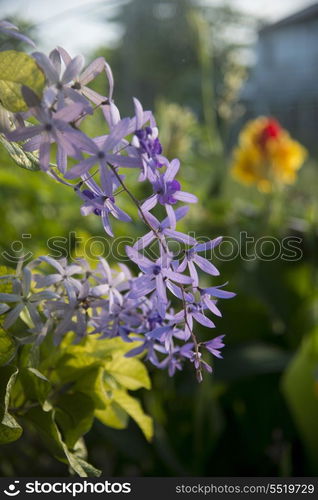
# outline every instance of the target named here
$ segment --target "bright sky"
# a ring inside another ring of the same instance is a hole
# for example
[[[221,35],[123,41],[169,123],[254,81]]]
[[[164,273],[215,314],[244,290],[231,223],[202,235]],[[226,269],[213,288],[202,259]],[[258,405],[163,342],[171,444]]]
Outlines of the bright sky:
[[[241,9],[254,14],[262,16],[270,20],[277,20],[288,15],[313,4],[316,3],[314,0],[230,0],[230,4],[234,5],[241,8]],[[215,0],[208,0],[213,4]]]
[[[73,54],[81,52],[85,55],[98,45],[103,44],[112,44],[118,36],[118,28],[112,24],[105,25],[105,20],[113,15],[117,6],[125,2],[127,0],[0,0],[0,19],[10,15],[16,14],[38,25],[40,29],[41,49],[49,50],[58,44],[63,46]],[[246,11],[263,17],[273,21],[290,14],[314,3],[314,0],[228,0],[229,3]],[[224,0],[205,0],[205,2],[212,4],[224,3]]]

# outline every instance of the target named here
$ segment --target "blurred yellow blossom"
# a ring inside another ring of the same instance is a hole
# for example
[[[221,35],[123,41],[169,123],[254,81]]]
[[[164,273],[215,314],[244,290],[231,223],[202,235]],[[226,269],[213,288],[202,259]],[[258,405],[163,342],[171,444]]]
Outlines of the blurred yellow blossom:
[[[239,145],[234,149],[233,158],[232,173],[235,178],[246,184],[256,184],[259,190],[266,192],[270,192],[274,185],[291,184],[295,182],[297,170],[301,167],[307,155],[306,149],[299,143],[291,138],[289,134],[275,119],[266,117],[260,117],[256,119],[248,122],[239,135]]]

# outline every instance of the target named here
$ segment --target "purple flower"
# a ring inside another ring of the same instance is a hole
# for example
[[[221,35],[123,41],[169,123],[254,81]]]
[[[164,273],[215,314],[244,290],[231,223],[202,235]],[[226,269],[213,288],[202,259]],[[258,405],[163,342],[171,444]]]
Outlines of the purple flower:
[[[165,164],[167,164],[167,159],[162,154],[162,147],[158,137],[158,129],[151,113],[150,116],[150,125],[144,127],[145,123],[145,113],[140,102],[134,97],[135,117],[133,123],[135,127],[135,134],[131,142],[131,146],[135,148],[142,160],[143,171],[139,180],[143,181],[147,178],[152,181],[155,180],[154,172]]]
[[[172,229],[174,229],[176,225],[176,220],[172,206],[179,201],[187,203],[195,203],[198,201],[196,195],[181,191],[181,187],[178,181],[174,179],[179,169],[180,165],[180,161],[174,158],[167,168],[164,174],[160,174],[152,183],[155,194],[145,201],[141,207],[142,210],[149,211],[159,203],[165,207]]]
[[[135,111],[137,115],[130,119],[128,130],[128,135],[133,134],[136,130],[137,126],[142,127],[148,122],[155,123],[151,111],[143,111],[141,105],[137,99],[134,99]],[[110,130],[121,120],[120,112],[114,102],[110,101],[109,105],[102,106],[102,110],[105,118]],[[131,146],[130,142],[127,139],[126,146],[126,151],[130,153],[133,157],[140,157],[139,153],[135,147]],[[138,104],[138,109],[141,108],[141,109],[137,111],[137,102]]]
[[[108,297],[107,306],[93,318],[92,325],[95,328],[94,333],[100,333],[103,338],[111,338],[119,336],[126,342],[132,342],[133,339],[129,335],[133,333],[138,333],[142,324],[142,316],[138,310],[138,303],[134,300],[121,296],[120,302],[117,295],[112,303],[110,297]]]
[[[209,309],[214,314],[221,317],[222,315],[216,304],[217,301],[211,298],[221,298],[228,299],[233,298],[236,294],[232,292],[227,291],[220,289],[225,285],[218,285],[220,286],[205,288],[206,289],[197,288],[201,296],[201,301],[204,307]]]
[[[128,132],[130,120],[131,119],[127,118],[118,122],[113,128],[108,136],[104,136],[102,140],[98,140],[98,144],[93,140],[83,135],[82,140],[77,142],[78,147],[84,152],[90,154],[90,157],[84,159],[79,163],[73,167],[65,174],[65,178],[69,179],[73,179],[86,175],[94,165],[99,164],[101,175],[104,175],[104,180],[109,183],[107,190],[109,194],[112,193],[111,188],[113,175],[107,165],[108,162],[114,166],[139,166],[139,162],[137,158],[133,158],[117,154],[112,154],[112,152],[121,142]]]
[[[141,340],[140,345],[132,349],[125,354],[125,357],[132,357],[137,356],[146,352],[146,360],[148,360],[155,366],[159,368],[161,367],[156,353],[157,347],[155,341],[151,339],[143,338],[145,339]],[[136,337],[138,338],[132,339],[135,340],[140,340],[140,338]]]
[[[63,301],[55,301],[47,304],[47,312],[54,320],[56,322],[54,343],[58,344],[62,337],[62,336],[71,331],[75,333],[78,340],[81,340],[87,332],[88,322],[89,318],[85,307],[82,307],[76,302],[67,303]]]
[[[183,272],[188,266],[191,278],[193,279],[193,286],[198,288],[199,282],[198,274],[195,265],[196,265],[203,271],[209,274],[214,276],[218,276],[219,272],[215,266],[206,259],[197,254],[201,252],[210,250],[217,246],[222,240],[222,237],[218,237],[218,238],[202,244],[196,244],[193,248],[184,251],[185,255],[184,259],[181,263],[177,268],[177,272]]]
[[[65,95],[76,102],[79,98],[79,94],[82,95],[98,105],[105,103],[112,97],[113,87],[113,76],[110,68],[103,57],[97,57],[81,74],[79,69],[76,74],[73,75],[72,84],[68,87],[64,88]],[[86,85],[105,70],[108,79],[110,88],[109,91],[109,98],[102,96]],[[61,56],[66,67],[72,63],[72,59],[68,52],[61,47],[57,49]]]
[[[91,318],[88,310],[92,309],[94,314],[99,309],[105,307],[107,301],[99,298],[99,290],[97,294],[95,289],[91,287],[87,279],[81,281],[79,290],[77,290],[76,297],[70,301],[60,300],[48,302],[45,308],[46,315],[52,317],[56,325],[54,333],[55,333],[55,343],[58,343],[63,335],[71,331],[75,333],[77,341],[80,341],[87,333]]]
[[[211,320],[205,316],[204,311],[204,306],[200,303],[194,302],[187,304],[185,310],[183,309],[175,315],[175,319],[177,322],[181,321],[185,321],[185,327],[186,339],[190,338],[191,334],[193,331],[193,320],[208,328],[214,328],[215,324]]]
[[[38,312],[37,308],[40,302],[59,298],[59,295],[51,291],[44,291],[37,293],[32,293],[31,288],[31,283],[32,275],[29,268],[25,267],[22,272],[21,279],[14,277],[12,285],[12,289],[13,293],[0,293],[0,302],[5,304],[8,303],[15,303],[14,307],[8,312],[8,308],[2,306],[2,313],[7,312],[3,325],[5,329],[9,328],[16,322],[20,315],[26,309],[34,325],[35,329],[41,329],[42,325],[41,318]]]
[[[39,159],[41,168],[45,171],[49,169],[51,144],[56,142],[57,146],[57,162],[59,169],[63,174],[66,170],[66,161],[67,155],[75,157],[79,157],[78,140],[83,134],[70,126],[69,123],[75,120],[81,113],[83,109],[82,104],[74,103],[65,107],[56,113],[40,108],[33,108],[34,114],[40,123],[39,125],[20,127],[13,131],[6,134],[9,140],[16,141],[21,141],[30,140],[22,146],[25,151],[30,151],[39,150]]]
[[[153,339],[158,340],[162,344],[163,344],[167,352],[173,351],[174,347],[174,338],[180,340],[185,340],[185,336],[186,336],[185,332],[177,328],[175,322],[172,322],[172,324],[158,327],[151,331],[147,333],[147,337]]]
[[[233,292],[231,292],[224,290],[221,288],[227,284],[226,282],[225,284],[213,287],[209,287],[202,290],[200,291],[204,293],[204,294],[208,294],[213,297],[227,299],[233,298],[233,297],[237,295]]]
[[[158,234],[161,238],[168,237],[184,243],[188,245],[194,245],[196,242],[196,240],[190,236],[180,232],[170,229],[170,220],[168,216],[161,222],[154,216],[149,213],[144,213],[145,217],[156,232],[152,231],[145,234],[142,238],[138,239],[134,246],[135,249],[140,250],[145,248],[156,239]],[[179,220],[185,216],[188,211],[188,206],[184,206],[179,208],[175,211],[174,218],[177,220]]]
[[[84,58],[80,55],[72,59],[71,57],[64,61],[65,65],[65,69],[62,72],[62,63],[59,49],[54,49],[48,57],[43,53],[39,52],[35,52],[32,54],[38,64],[43,70],[47,78],[48,84],[49,85],[44,92],[44,101],[49,108],[56,104],[58,110],[62,109],[66,104],[66,99],[82,104],[83,109],[89,109],[88,102],[84,96],[72,88],[73,83],[79,75],[84,65]]]
[[[115,218],[122,221],[127,222],[131,221],[131,217],[118,207],[115,203],[115,199],[112,195],[113,190],[113,186],[118,187],[118,182],[112,175],[112,173],[107,173],[105,169],[102,169],[101,174],[101,188],[93,179],[89,179],[84,176],[85,182],[89,189],[77,190],[77,194],[81,197],[84,202],[83,206],[81,208],[82,215],[86,216],[93,213],[94,214],[101,217],[103,226],[105,231],[109,236],[114,237],[110,223],[109,215],[111,215]],[[110,184],[111,180],[112,178],[112,184]]]
[[[161,317],[164,318],[168,302],[167,298],[166,287],[174,282],[185,284],[191,284],[192,279],[179,273],[175,272],[170,269],[168,258],[160,258],[155,262],[142,255],[133,248],[126,245],[126,252],[129,258],[138,265],[140,269],[144,274],[133,281],[129,297],[133,298],[137,298],[150,293],[155,289],[159,300],[159,310],[158,311]]]
[[[61,284],[65,288],[70,302],[74,301],[81,288],[81,283],[79,279],[74,278],[74,275],[78,275],[82,273],[82,268],[78,265],[67,265],[66,259],[64,258],[57,260],[49,256],[44,256],[36,259],[35,263],[45,262],[56,269],[57,273],[46,275],[36,274],[34,278],[37,288],[47,288],[53,285]]]
[[[131,276],[127,268],[123,268],[119,273],[111,269],[108,263],[105,259],[101,258],[95,275],[96,280],[101,284],[93,289],[97,289],[102,292],[102,294],[107,296],[109,303],[109,310],[112,311],[116,304],[122,307],[124,298],[120,292],[125,291],[129,288],[128,283],[128,279],[131,279]]]
[[[156,166],[160,167],[163,165],[157,159],[157,155],[161,155],[162,151],[162,146],[158,138],[158,131],[157,127],[152,127],[148,126],[146,127],[135,131],[135,135],[132,141],[132,145],[139,149],[141,153],[147,155],[147,157],[155,163],[156,163]]]
[[[212,369],[203,359],[202,351],[206,350],[220,358],[224,335],[201,343],[192,327],[197,323],[208,328],[216,327],[207,314],[222,316],[217,304],[218,298],[232,298],[234,294],[223,289],[223,285],[200,288],[197,268],[213,276],[220,274],[213,264],[199,253],[214,249],[220,243],[221,237],[205,243],[197,243],[196,239],[176,229],[177,222],[188,213],[188,206],[175,207],[178,202],[197,203],[197,197],[183,190],[176,176],[180,167],[178,158],[170,162],[163,155],[157,125],[151,111],[144,111],[140,102],[134,98],[134,117],[121,118],[119,110],[112,101],[113,79],[111,69],[103,58],[97,58],[83,72],[84,60],[81,56],[72,58],[63,48],[57,47],[48,56],[37,52],[33,56],[46,73],[47,83],[41,102],[32,89],[22,87],[23,96],[29,108],[27,112],[12,114],[16,129],[7,133],[9,140],[26,142],[23,146],[26,151],[39,151],[40,166],[48,175],[75,192],[82,200],[81,213],[85,216],[91,214],[101,218],[106,234],[113,236],[110,220],[111,215],[121,221],[131,221],[130,217],[117,206],[118,197],[124,190],[138,210],[139,219],[148,226],[146,233],[132,246],[125,247],[127,255],[140,269],[138,277],[133,277],[127,267],[120,263],[120,271],[112,269],[105,259],[101,259],[96,269],[92,269],[83,258],[68,266],[66,259],[56,260],[48,256],[35,260],[24,270],[21,262],[13,279],[13,293],[0,293],[0,313],[3,317],[5,327],[11,326],[23,311],[22,318],[29,328],[28,342],[32,339],[39,344],[49,332],[57,343],[69,332],[74,332],[76,341],[93,332],[100,338],[121,338],[124,342],[139,341],[139,345],[128,352],[126,356],[145,354],[145,359],[161,370],[167,368],[170,376],[182,368],[185,361],[192,362],[201,382],[203,369],[211,373]],[[107,134],[91,138],[79,130],[79,126],[88,113],[93,113],[89,100],[100,108],[108,125]],[[120,168],[136,168],[140,170],[139,181],[148,181],[154,193],[142,203],[128,187]],[[101,96],[86,85],[105,70],[109,85],[108,97]],[[44,262],[55,269],[49,275],[37,270],[33,276],[37,287],[43,290],[36,294],[31,291],[31,271]],[[150,259],[141,252],[156,240],[160,250],[160,258]],[[169,248],[170,238],[183,244],[182,257],[179,261]],[[56,143],[58,172],[49,164],[52,143]],[[162,220],[150,213],[156,206],[159,214],[162,210],[163,206],[167,215]],[[11,24],[1,22],[0,30],[17,30]],[[73,157],[77,164],[67,167],[68,157]],[[24,122],[30,118],[38,120],[37,125]],[[179,304],[175,310],[172,306],[172,299]],[[190,276],[184,274],[189,269]]]
[[[222,358],[223,357],[220,352],[220,348],[221,349],[226,345],[223,343],[223,339],[225,335],[221,335],[209,341],[201,343],[203,344],[208,351],[218,358]]]

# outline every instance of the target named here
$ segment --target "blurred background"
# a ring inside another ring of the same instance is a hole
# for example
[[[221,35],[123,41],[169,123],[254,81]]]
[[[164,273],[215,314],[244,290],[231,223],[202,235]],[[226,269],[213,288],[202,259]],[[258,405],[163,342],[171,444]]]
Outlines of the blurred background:
[[[318,4],[303,0],[234,0],[226,2],[207,0],[130,0],[80,1],[0,0],[1,18],[12,21],[36,41],[40,49],[49,51],[59,44],[73,54],[82,53],[88,62],[102,54],[111,65],[115,76],[115,101],[123,115],[133,113],[131,97],[137,96],[147,109],[154,109],[166,157],[182,159],[180,178],[184,190],[194,192],[200,200],[180,228],[210,238],[222,235],[239,240],[243,232],[255,239],[271,236],[280,241],[288,237],[298,238],[297,258],[271,257],[271,249],[265,245],[263,258],[254,255],[253,243],[249,248],[249,257],[241,252],[227,259],[231,249],[224,244],[223,257],[214,259],[222,274],[206,285],[229,282],[227,289],[237,292],[237,298],[222,303],[223,318],[216,320],[216,335],[226,334],[225,359],[214,363],[214,373],[198,385],[191,367],[173,378],[156,370],[152,372],[153,390],[139,393],[155,422],[155,439],[148,445],[133,422],[126,431],[116,431],[97,424],[86,438],[90,461],[107,475],[118,476],[299,476],[318,475],[318,275],[317,271],[318,161]],[[47,253],[46,240],[58,236],[66,238],[65,250],[80,251],[87,239],[93,235],[104,236],[99,218],[80,216],[80,202],[68,188],[56,184],[42,173],[18,169],[1,148],[0,153],[0,193],[2,209],[0,239],[0,251],[12,252],[11,244],[30,234],[23,246],[35,254]],[[307,159],[293,184],[268,193],[260,192],[255,185],[244,186],[231,176],[232,153],[246,122],[261,115],[275,117],[308,151]],[[35,436],[27,434],[23,440],[0,450],[0,471],[1,475],[42,476],[67,475],[67,468],[51,459]],[[0,50],[22,47],[17,42],[0,39]],[[98,121],[89,125],[91,134],[102,135],[104,125]],[[142,235],[143,227],[137,223],[129,228],[129,234]],[[128,226],[121,224],[115,228],[117,235],[124,236]],[[95,88],[105,94],[103,79],[96,81]],[[122,198],[122,207],[130,212],[129,200]],[[73,232],[83,240],[77,248]],[[139,196],[143,198],[142,186],[138,184]],[[206,331],[199,333],[205,340]]]

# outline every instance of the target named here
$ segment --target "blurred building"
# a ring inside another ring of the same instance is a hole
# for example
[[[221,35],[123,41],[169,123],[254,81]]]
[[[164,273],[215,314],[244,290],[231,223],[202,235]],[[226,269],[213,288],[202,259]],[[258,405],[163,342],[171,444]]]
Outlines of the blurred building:
[[[262,114],[274,116],[298,139],[313,151],[318,151],[318,3],[315,4],[273,24],[267,25],[260,30],[256,50],[256,62],[250,73],[250,77],[241,91],[240,100],[245,109],[244,120]]]

